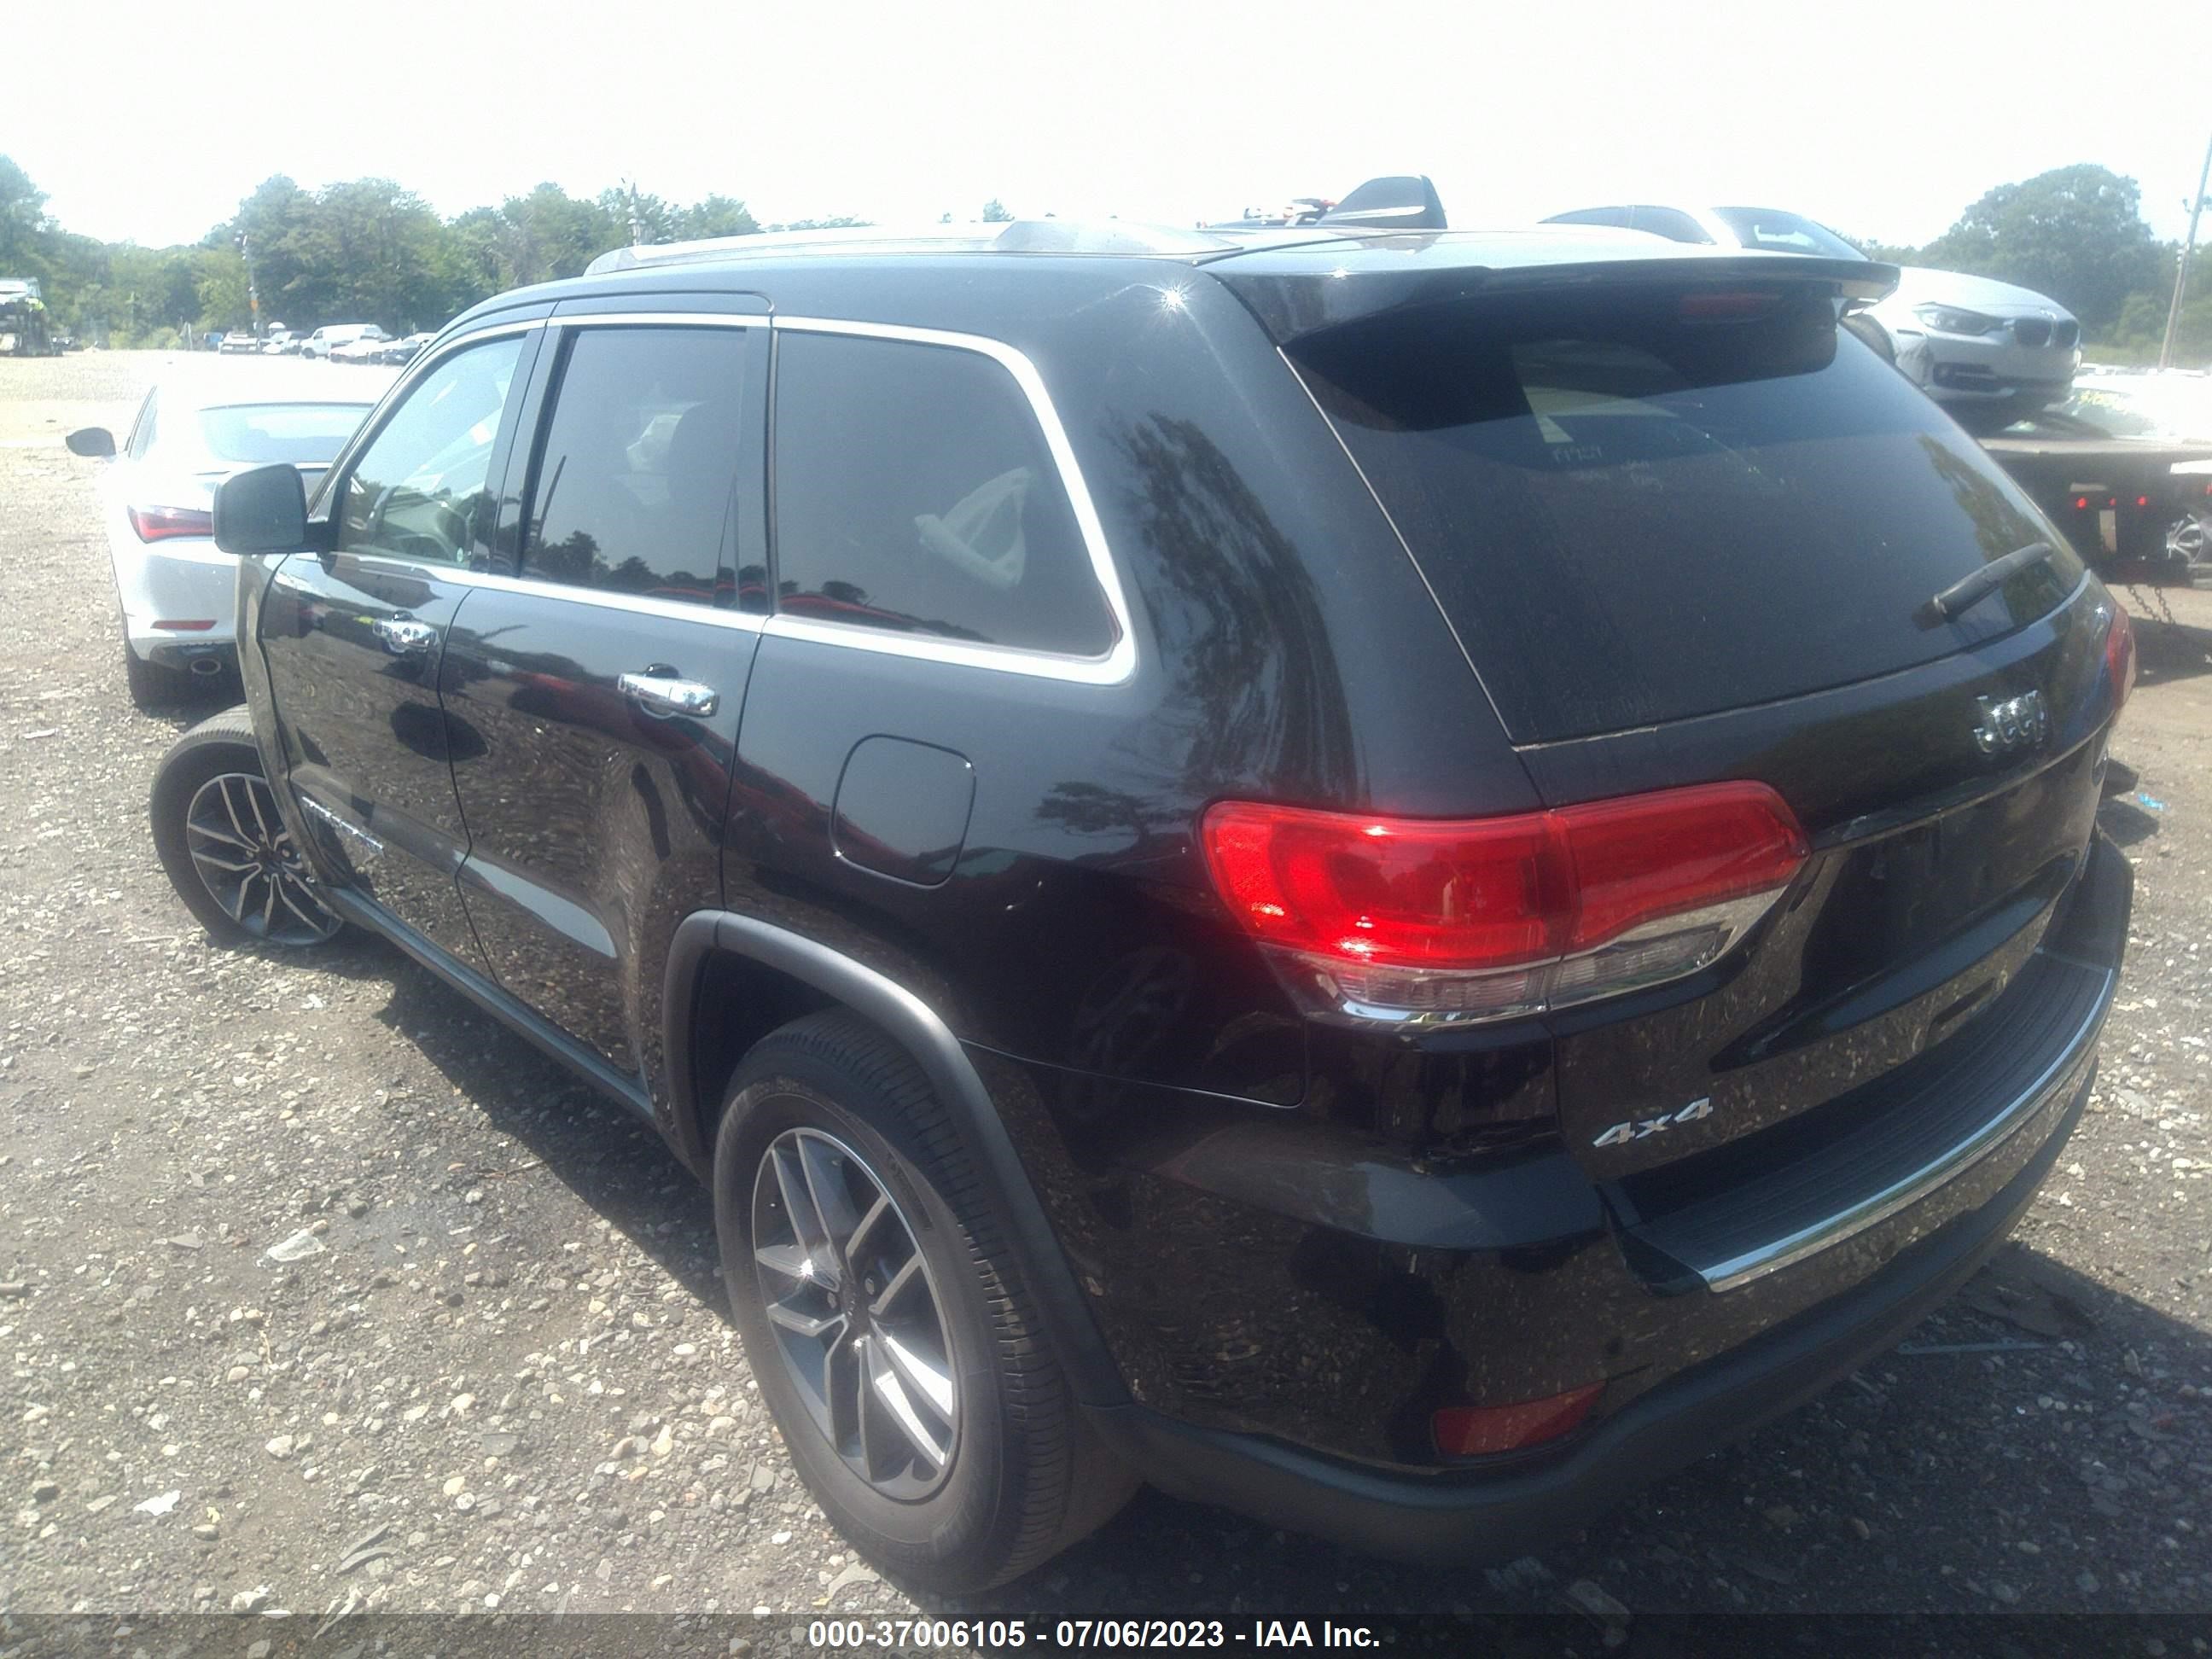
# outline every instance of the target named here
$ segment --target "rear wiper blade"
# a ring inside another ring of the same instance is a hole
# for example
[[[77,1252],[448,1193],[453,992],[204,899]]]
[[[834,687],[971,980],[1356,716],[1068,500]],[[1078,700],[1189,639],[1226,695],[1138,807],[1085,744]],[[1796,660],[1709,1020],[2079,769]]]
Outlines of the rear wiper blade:
[[[2014,575],[2056,557],[2056,550],[2049,542],[2036,541],[1993,560],[1934,595],[1919,608],[1915,618],[1923,626],[1934,626],[1956,618]]]

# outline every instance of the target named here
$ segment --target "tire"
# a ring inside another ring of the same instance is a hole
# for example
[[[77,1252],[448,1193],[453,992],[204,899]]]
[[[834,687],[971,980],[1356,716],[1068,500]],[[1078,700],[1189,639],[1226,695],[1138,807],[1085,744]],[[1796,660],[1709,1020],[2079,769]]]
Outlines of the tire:
[[[304,949],[326,944],[343,932],[343,923],[322,901],[274,806],[247,712],[238,707],[212,716],[188,731],[163,758],[157,771],[150,801],[151,830],[156,850],[177,895],[216,942],[228,945],[259,945]]]
[[[841,1011],[806,1017],[756,1045],[732,1079],[716,1142],[713,1185],[725,1280],[753,1374],[782,1431],[799,1473],[832,1522],[884,1575],[908,1588],[939,1595],[969,1595],[1022,1576],[1111,1518],[1135,1490],[1135,1478],[1097,1442],[1084,1422],[1007,1238],[948,1116],[911,1057],[867,1023]],[[805,1249],[805,1214],[873,1215],[870,1194],[889,1199],[889,1212],[850,1232],[860,1250]],[[801,1334],[789,1322],[811,1316],[832,1331]],[[846,1431],[863,1400],[874,1402],[855,1433]],[[915,1375],[945,1383],[943,1393],[902,1381]],[[890,1409],[882,1381],[870,1386],[871,1365],[890,1376]],[[919,1449],[926,1438],[943,1455],[938,1465]],[[832,1392],[852,1405],[832,1416]],[[809,1189],[842,1194],[817,1203]]]

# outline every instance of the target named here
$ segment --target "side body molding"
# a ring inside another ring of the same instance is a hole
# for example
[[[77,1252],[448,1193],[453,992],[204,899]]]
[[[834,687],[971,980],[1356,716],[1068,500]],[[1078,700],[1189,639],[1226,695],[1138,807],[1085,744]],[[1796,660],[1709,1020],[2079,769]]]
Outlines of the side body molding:
[[[678,924],[670,945],[665,984],[664,1042],[672,1131],[681,1155],[696,1169],[712,1169],[712,1147],[705,1144],[693,1059],[695,1030],[714,1012],[699,1006],[704,967],[716,953],[748,959],[804,982],[877,1025],[913,1056],[954,1121],[988,1196],[1006,1220],[1029,1288],[1054,1329],[1076,1399],[1086,1407],[1127,1404],[1130,1397],[987,1088],[959,1040],[928,1006],[898,982],[859,961],[786,929],[727,911],[697,911]]]

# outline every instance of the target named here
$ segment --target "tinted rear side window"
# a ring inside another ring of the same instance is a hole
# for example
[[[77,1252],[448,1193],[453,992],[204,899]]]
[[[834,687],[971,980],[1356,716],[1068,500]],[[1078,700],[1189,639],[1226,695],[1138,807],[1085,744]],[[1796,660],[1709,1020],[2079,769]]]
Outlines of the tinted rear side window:
[[[975,351],[923,343],[791,331],[778,334],[774,429],[778,610],[802,617],[1066,654],[1096,657],[1112,647],[1115,629],[1056,467],[1025,395],[1003,365]]]
[[[1410,545],[1517,741],[1550,740],[1669,720],[1848,683],[1937,658],[2018,627],[2052,609],[2080,580],[2082,565],[1995,464],[1921,393],[1835,324],[1828,300],[1787,290],[1718,303],[1666,291],[1472,302],[1336,331],[1300,348],[1301,368]],[[1983,563],[2039,539],[2058,547],[2055,559],[2014,579],[1950,624],[1923,628],[1914,614],[1930,596]]]
[[[702,605],[713,603],[733,495],[746,402],[744,333],[730,328],[610,328],[580,329],[568,349],[540,459],[521,568],[527,578]]]

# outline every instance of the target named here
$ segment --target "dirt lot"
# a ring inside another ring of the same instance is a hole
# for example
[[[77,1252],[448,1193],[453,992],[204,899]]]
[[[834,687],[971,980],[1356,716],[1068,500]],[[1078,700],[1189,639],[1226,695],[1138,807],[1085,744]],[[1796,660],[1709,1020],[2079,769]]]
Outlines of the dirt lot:
[[[155,760],[189,718],[148,719],[125,700],[112,588],[92,499],[96,467],[60,447],[70,426],[124,422],[161,358],[121,354],[0,365],[0,1347],[9,1364],[0,1394],[0,1610],[599,1610],[907,1609],[912,1603],[857,1565],[798,1486],[726,1324],[704,1197],[659,1146],[390,951],[362,943],[312,964],[210,949],[169,893],[148,842],[143,805]],[[1711,1456],[1571,1543],[1503,1570],[1405,1571],[1155,1496],[994,1606],[1072,1614],[1559,1609],[1583,1580],[1631,1610],[2212,1610],[2212,592],[2171,596],[2180,627],[2139,623],[2147,672],[2116,747],[2137,781],[2105,814],[2138,869],[2136,927],[2094,1105],[2048,1188],[2000,1264],[1895,1352],[1744,1443]],[[316,1253],[280,1266],[264,1252],[303,1229]]]

